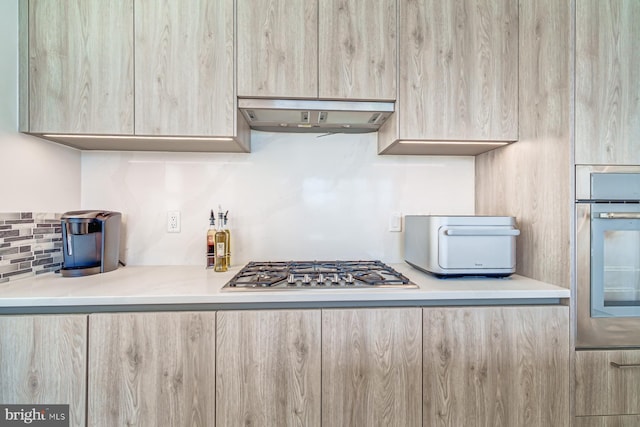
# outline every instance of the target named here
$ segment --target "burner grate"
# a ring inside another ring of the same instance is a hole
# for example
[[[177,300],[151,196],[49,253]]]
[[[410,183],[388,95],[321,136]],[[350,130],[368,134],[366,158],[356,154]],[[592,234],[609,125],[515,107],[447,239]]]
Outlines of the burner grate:
[[[250,262],[244,267],[223,287],[223,291],[234,290],[300,289],[392,288],[416,288],[417,286],[411,282],[404,276],[380,261],[374,260],[365,261],[287,261],[265,262]]]

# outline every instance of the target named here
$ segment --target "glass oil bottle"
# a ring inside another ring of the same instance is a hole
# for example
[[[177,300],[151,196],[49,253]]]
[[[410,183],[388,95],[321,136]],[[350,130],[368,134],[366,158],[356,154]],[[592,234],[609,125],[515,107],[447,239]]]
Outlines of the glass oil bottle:
[[[224,227],[223,231],[225,232],[227,237],[226,248],[227,267],[230,268],[231,266],[231,235],[230,230],[227,224],[228,220],[228,210],[227,210],[224,215]]]
[[[215,211],[211,210],[210,220],[210,224],[207,233],[207,249],[206,256],[207,254],[207,259],[206,268],[214,268],[215,264],[215,236],[216,232],[215,225],[215,217],[214,212]]]
[[[215,258],[214,271],[219,272],[224,272],[228,270],[227,259],[227,235],[223,229],[224,214],[220,210],[218,214],[218,223],[214,237],[215,243]]]

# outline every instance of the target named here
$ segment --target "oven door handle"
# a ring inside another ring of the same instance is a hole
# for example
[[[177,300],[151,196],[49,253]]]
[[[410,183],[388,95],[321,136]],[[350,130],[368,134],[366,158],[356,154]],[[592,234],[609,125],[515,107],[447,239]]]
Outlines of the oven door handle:
[[[516,229],[509,229],[505,230],[495,229],[447,229],[444,233],[448,236],[516,236],[520,235],[520,230]]]
[[[598,214],[598,218],[601,219],[640,219],[640,212],[602,212]]]

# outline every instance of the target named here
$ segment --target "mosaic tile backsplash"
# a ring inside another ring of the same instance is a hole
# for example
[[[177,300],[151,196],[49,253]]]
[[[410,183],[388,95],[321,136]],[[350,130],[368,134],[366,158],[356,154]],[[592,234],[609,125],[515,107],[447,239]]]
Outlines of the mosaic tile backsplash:
[[[20,213],[0,213],[0,283],[2,283],[57,270],[62,266],[63,259],[60,214],[46,213],[18,212]]]

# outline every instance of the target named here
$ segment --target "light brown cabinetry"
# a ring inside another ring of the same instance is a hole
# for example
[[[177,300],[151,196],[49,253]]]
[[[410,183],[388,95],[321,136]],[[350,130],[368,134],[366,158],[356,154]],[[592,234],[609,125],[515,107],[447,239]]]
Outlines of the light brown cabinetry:
[[[89,316],[88,426],[145,425],[152,426],[169,425],[174,426],[213,425],[215,406],[215,313],[211,312],[93,314]]]
[[[640,415],[628,415],[626,416],[598,416],[576,417],[575,421],[573,425],[575,427],[636,427],[640,425]]]
[[[90,0],[75,2],[64,0],[22,0],[21,5],[21,37],[23,42],[27,40],[26,49],[21,52],[23,69],[21,79],[21,130],[36,133],[113,134],[132,134],[134,123],[133,94],[133,2],[129,0],[115,0],[107,2],[100,0]]]
[[[319,23],[318,27],[319,39],[318,82],[319,98],[340,99],[396,100],[397,60],[397,0],[319,0]]]
[[[421,312],[419,308],[322,310],[322,425],[327,426],[421,426],[422,370]]]
[[[276,0],[237,0],[238,49],[238,95],[244,97],[308,98],[341,99],[396,99],[396,0],[318,0],[310,1]]]
[[[320,426],[320,386],[321,310],[270,310],[266,311],[222,311],[217,314],[216,391],[217,395],[216,426],[244,425],[249,426]]]
[[[318,9],[317,0],[309,1],[281,0],[237,0],[237,21],[238,32],[237,53],[238,96],[296,98],[317,97],[318,36],[317,31],[317,21]]]
[[[147,425],[383,426],[457,425],[526,426],[568,425],[568,334],[568,308],[564,306],[383,308],[187,312],[101,313],[88,316],[0,316],[0,403],[70,403],[72,426],[88,426]],[[595,417],[580,417],[585,426],[626,426],[638,416],[619,416],[603,424]],[[598,385],[637,397],[639,387],[629,382],[623,387],[595,378]],[[613,352],[610,358],[626,365],[638,360],[636,352]]]
[[[85,426],[86,407],[87,315],[42,315],[40,316],[0,316],[0,403],[5,404],[69,404],[69,426]]]
[[[575,374],[575,397],[576,416],[601,415],[626,415],[633,414],[640,415],[640,350],[631,350],[595,351],[576,351]]]
[[[573,147],[571,142],[572,122],[572,96],[571,83],[573,74],[571,48],[572,44],[573,1],[567,0],[520,1],[519,32],[519,74],[518,142],[509,146],[487,152],[475,158],[475,215],[508,215],[516,217],[522,234],[516,240],[516,265],[518,274],[564,287],[570,288],[571,257],[572,251],[570,246],[572,207],[572,159]]]
[[[234,0],[184,0],[173,2],[161,0],[135,0],[135,133],[141,135],[233,135],[236,116],[234,85]]]
[[[399,21],[403,23],[399,28],[399,92],[396,112],[379,132],[379,152],[387,154],[476,154],[497,147],[477,142],[514,141],[518,140],[518,0],[399,0]],[[398,141],[417,141],[442,142],[442,144],[405,144]],[[464,143],[452,145],[444,142]]]
[[[636,0],[581,0],[576,2],[576,51],[575,164],[640,164],[640,151],[637,146],[640,136],[640,56],[640,41],[640,3]]]
[[[424,383],[423,425],[463,426],[468,425],[497,426],[569,426],[569,309],[563,306],[521,307],[424,308],[423,328],[424,346],[423,361]]]
[[[235,45],[234,24],[234,0],[188,0],[177,2],[154,0],[116,0],[107,2],[96,0],[73,2],[58,0],[20,0],[20,27],[22,32],[20,64],[22,70],[29,70],[20,80],[20,130],[81,149],[176,151],[219,151],[250,152],[250,129],[237,109],[234,72]]]

